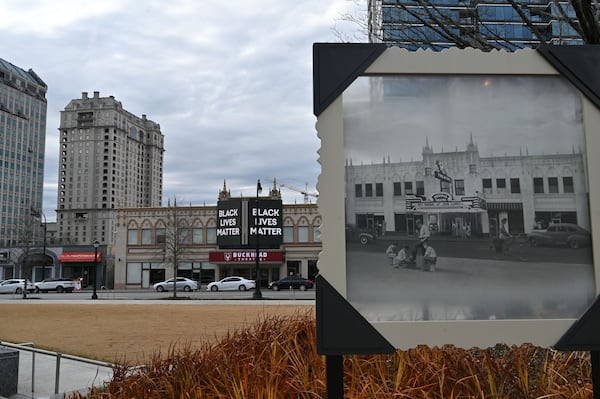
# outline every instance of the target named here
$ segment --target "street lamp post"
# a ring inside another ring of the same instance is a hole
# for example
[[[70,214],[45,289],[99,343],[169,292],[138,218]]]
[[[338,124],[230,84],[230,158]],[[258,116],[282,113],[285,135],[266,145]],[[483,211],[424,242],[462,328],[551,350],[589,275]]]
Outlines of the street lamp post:
[[[93,293],[91,299],[95,299],[94,300],[98,298],[97,293],[97,264],[98,264],[97,260],[97,256],[99,244],[98,240],[95,240],[93,244],[94,246],[94,269],[92,275],[93,273]]]
[[[255,289],[252,298],[258,300],[262,299],[262,293],[260,287],[259,272],[260,260],[259,225],[255,223],[256,233],[256,237],[255,244],[256,242],[255,263]],[[262,191],[262,187],[259,178],[257,182],[257,187],[255,203],[255,208],[258,209],[259,203],[259,195]]]
[[[35,217],[42,218],[43,216],[43,225],[40,227],[43,227],[43,262],[42,269],[42,280],[46,279],[45,278],[45,270],[47,257],[46,256],[47,231],[47,222],[45,214],[42,209],[37,210],[31,206],[31,215]],[[40,222],[41,224],[41,219]]]

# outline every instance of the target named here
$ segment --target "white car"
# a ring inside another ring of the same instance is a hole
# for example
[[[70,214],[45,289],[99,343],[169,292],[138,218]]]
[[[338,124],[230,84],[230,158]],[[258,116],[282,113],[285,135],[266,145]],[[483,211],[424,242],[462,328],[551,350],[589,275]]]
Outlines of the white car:
[[[8,293],[21,294],[23,291],[25,279],[8,279],[0,282],[0,293]],[[35,286],[27,279],[27,291],[32,293],[35,289]]]
[[[250,280],[242,277],[234,276],[226,277],[219,281],[208,283],[207,290],[215,292],[217,291],[234,290],[245,291],[255,288],[255,280]]]
[[[198,282],[184,277],[177,277],[175,282],[176,290],[182,290],[187,292],[194,291],[198,290]],[[154,289],[159,292],[168,291],[172,290],[173,288],[174,279],[172,278],[165,281],[158,283],[154,284]]]
[[[66,292],[73,292],[75,288],[75,284],[74,280],[65,278],[49,278],[43,280],[39,282],[34,283],[36,293],[41,291],[45,293],[49,291],[55,291],[59,293]]]

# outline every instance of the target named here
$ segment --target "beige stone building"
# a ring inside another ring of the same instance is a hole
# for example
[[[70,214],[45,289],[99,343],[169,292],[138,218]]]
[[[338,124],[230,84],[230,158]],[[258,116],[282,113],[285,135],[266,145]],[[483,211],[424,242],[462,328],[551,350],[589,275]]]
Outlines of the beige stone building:
[[[155,283],[173,277],[174,270],[173,263],[177,263],[178,275],[206,283],[233,275],[254,279],[255,250],[247,248],[220,248],[217,242],[217,206],[181,206],[170,205],[166,207],[124,208],[116,210],[116,239],[111,257],[114,261],[114,285],[116,289],[131,288],[149,288]],[[318,229],[322,221],[316,204],[282,204],[283,241],[279,248],[260,249],[260,283],[263,288],[269,282],[291,274],[312,278],[317,274],[317,261],[321,246]],[[179,237],[176,261],[171,250],[173,236]],[[272,198],[273,189],[268,196],[259,198]]]
[[[113,96],[103,97],[96,90],[91,98],[83,91],[81,99],[72,99],[61,113],[60,127],[59,172],[57,207],[57,239],[64,244],[87,245],[97,240],[102,244],[111,245],[114,239],[115,208],[148,207],[161,206],[162,200],[164,138],[159,125],[143,115],[139,117],[127,111]]]

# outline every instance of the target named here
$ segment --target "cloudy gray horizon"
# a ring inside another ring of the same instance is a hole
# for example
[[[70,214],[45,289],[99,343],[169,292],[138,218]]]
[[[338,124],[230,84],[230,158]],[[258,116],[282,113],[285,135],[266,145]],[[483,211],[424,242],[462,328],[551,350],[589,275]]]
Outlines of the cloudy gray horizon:
[[[316,42],[338,42],[333,28],[354,30],[352,26],[336,26],[336,21],[349,5],[345,0],[327,1],[309,0],[301,2],[273,0],[236,2],[179,0],[138,2],[133,0],[81,1],[70,0],[50,1],[0,0],[3,15],[0,19],[0,33],[3,38],[1,58],[25,70],[33,69],[48,86],[48,100],[43,208],[48,221],[55,220],[58,180],[58,131],[61,111],[73,99],[81,98],[81,93],[98,91],[101,97],[113,96],[130,112],[159,123],[165,138],[163,205],[176,196],[178,203],[195,205],[214,204],[225,179],[233,197],[255,193],[257,179],[261,179],[263,188],[271,187],[273,177],[280,183],[314,192],[320,170],[317,151],[320,145],[315,128],[316,117],[312,114],[312,45]],[[281,188],[285,203],[303,202],[303,195],[290,189]]]
[[[347,157],[354,165],[378,163],[389,158],[391,162],[421,161],[423,148],[427,141],[434,152],[464,151],[471,138],[477,145],[481,157],[502,156],[566,154],[584,149],[584,138],[579,93],[562,77],[455,76],[451,77],[413,75],[381,78],[359,77],[344,93],[344,135]],[[386,92],[380,96],[372,94]]]

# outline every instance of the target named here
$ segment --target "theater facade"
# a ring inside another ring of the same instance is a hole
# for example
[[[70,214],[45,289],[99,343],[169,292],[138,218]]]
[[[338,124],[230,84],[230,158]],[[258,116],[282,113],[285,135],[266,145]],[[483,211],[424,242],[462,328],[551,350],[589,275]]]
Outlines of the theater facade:
[[[527,149],[516,155],[482,157],[472,138],[466,140],[465,149],[446,152],[433,152],[426,138],[420,160],[407,162],[393,162],[383,159],[381,163],[353,165],[351,159],[346,162],[346,217],[347,223],[370,228],[379,228],[383,233],[388,232],[410,235],[414,234],[416,220],[420,219],[429,225],[432,234],[444,235],[496,237],[502,220],[507,218],[509,231],[514,235],[526,234],[535,229],[544,229],[553,223],[575,223],[589,230],[588,188],[582,151],[574,148],[564,153],[530,155]]]
[[[217,205],[199,206],[184,206],[174,203],[165,207],[118,209],[116,217],[116,241],[113,249],[114,261],[114,287],[118,289],[131,288],[151,288],[153,284],[174,276],[174,264],[177,264],[177,275],[193,279],[205,284],[232,275],[255,279],[256,254],[259,256],[259,281],[262,288],[270,282],[291,274],[313,279],[317,273],[317,261],[321,246],[318,230],[322,219],[315,204],[282,204],[280,192],[275,187],[265,196],[232,199],[224,183]]]

